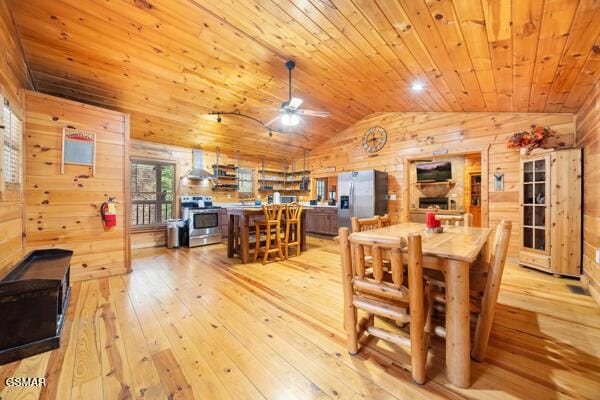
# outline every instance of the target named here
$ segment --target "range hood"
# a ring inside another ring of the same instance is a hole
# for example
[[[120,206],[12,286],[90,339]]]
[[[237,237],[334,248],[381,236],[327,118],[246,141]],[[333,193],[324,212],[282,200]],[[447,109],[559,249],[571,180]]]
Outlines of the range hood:
[[[202,151],[197,149],[193,149],[192,154],[192,168],[185,176],[186,178],[191,179],[213,179],[214,175],[208,171],[203,168],[203,155]]]

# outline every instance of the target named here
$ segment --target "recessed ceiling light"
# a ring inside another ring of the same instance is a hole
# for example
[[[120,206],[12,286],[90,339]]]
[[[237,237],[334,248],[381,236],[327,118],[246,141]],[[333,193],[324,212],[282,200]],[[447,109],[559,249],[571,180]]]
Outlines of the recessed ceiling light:
[[[415,91],[422,91],[424,89],[424,85],[422,83],[418,82],[414,82],[411,87],[412,90]]]

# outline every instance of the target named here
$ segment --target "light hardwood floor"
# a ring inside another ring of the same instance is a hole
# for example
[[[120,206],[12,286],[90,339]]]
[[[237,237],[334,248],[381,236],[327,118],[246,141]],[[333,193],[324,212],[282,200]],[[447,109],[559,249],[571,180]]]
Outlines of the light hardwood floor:
[[[472,364],[472,388],[464,390],[451,386],[445,378],[443,342],[435,338],[428,365],[428,382],[422,387],[411,382],[409,354],[384,342],[371,340],[362,352],[353,357],[346,352],[342,327],[342,294],[338,250],[334,242],[310,238],[308,251],[299,257],[263,266],[259,263],[242,265],[225,257],[226,249],[221,245],[173,251],[162,248],[135,250],[133,272],[129,275],[87,281],[74,285],[68,317],[60,349],[0,367],[0,399],[42,398],[49,399],[124,399],[128,398],[221,399],[263,398],[280,399],[332,398],[339,399],[492,399],[505,398],[533,399],[600,399],[600,308],[587,296],[571,294],[566,284],[579,285],[577,280],[560,279],[509,264],[505,273],[487,361]],[[45,376],[48,383],[44,388],[6,388],[3,381],[10,376]]]

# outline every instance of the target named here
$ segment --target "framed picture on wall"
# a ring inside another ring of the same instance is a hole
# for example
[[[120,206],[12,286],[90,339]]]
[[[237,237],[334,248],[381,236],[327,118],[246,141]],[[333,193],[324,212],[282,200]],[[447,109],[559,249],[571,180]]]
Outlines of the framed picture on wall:
[[[64,164],[70,164],[88,166],[92,168],[92,176],[95,176],[95,161],[96,139],[96,135],[93,133],[68,127],[63,128],[62,145],[62,153],[61,174],[64,174]]]

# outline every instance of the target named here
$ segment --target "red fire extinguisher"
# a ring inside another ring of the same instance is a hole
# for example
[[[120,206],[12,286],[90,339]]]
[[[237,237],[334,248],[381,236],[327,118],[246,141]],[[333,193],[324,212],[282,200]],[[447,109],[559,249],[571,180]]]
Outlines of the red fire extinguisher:
[[[110,229],[117,225],[116,207],[114,202],[114,198],[109,198],[109,200],[103,203],[101,207],[101,211],[102,221],[105,228]]]

